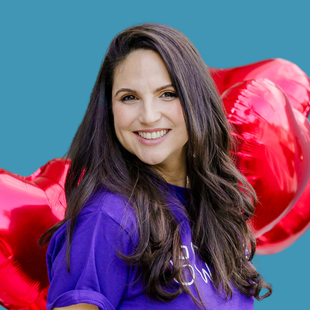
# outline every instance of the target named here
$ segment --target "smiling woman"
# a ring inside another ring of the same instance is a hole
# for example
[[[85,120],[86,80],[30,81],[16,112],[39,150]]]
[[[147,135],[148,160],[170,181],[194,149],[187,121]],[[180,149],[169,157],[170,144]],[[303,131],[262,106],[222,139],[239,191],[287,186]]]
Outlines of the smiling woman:
[[[65,188],[67,203],[65,219],[46,232],[41,238],[42,245],[48,242],[47,265],[50,284],[47,302],[47,310],[60,308],[85,310],[100,309],[253,309],[254,298],[259,300],[271,295],[271,288],[257,272],[251,262],[255,252],[255,241],[246,222],[253,216],[257,199],[253,188],[234,166],[230,153],[233,142],[222,104],[208,70],[196,48],[181,32],[168,26],[149,23],[128,28],[117,35],[110,44],[95,84],[87,111],[70,147],[68,155],[72,162],[66,180]],[[269,289],[265,296],[259,297],[262,288]]]

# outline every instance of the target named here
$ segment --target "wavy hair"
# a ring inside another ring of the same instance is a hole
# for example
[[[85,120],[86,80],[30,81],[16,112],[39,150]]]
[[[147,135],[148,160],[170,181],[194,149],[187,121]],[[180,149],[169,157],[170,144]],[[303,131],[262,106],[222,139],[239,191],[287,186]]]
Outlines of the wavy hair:
[[[135,156],[122,147],[115,134],[112,110],[112,90],[114,73],[117,66],[122,63],[131,52],[140,49],[152,50],[160,55],[167,69],[173,86],[181,102],[188,134],[187,151],[187,172],[191,188],[188,211],[187,215],[191,224],[192,240],[198,249],[198,255],[212,267],[213,284],[218,292],[223,291],[227,299],[232,297],[232,284],[241,292],[258,300],[268,297],[272,291],[271,286],[266,283],[250,262],[255,254],[256,246],[255,240],[248,225],[253,216],[255,207],[258,201],[254,189],[236,167],[232,155],[237,143],[231,135],[232,126],[228,123],[224,108],[208,69],[198,51],[184,34],[177,30],[168,26],[154,23],[143,23],[126,29],[115,36],[107,51],[92,92],[86,113],[77,131],[67,155],[71,160],[71,165],[66,178],[65,189],[67,204],[64,220],[49,229],[40,239],[41,245],[47,244],[56,230],[64,223],[70,220],[67,230],[67,265],[70,272],[70,247],[77,217],[89,197],[101,186],[128,199],[137,217],[139,241],[133,253],[128,256],[118,253],[129,264],[140,268],[145,295],[164,301],[171,301],[184,291],[190,294],[197,305],[197,301],[183,283],[184,276],[179,258],[181,254],[181,243],[180,226],[163,197],[160,187],[165,181],[153,167],[142,162]],[[173,290],[169,289],[174,278],[180,285]],[[269,291],[263,296],[259,296],[262,287]],[[245,245],[249,245],[249,257],[245,251]],[[173,260],[173,271],[169,264],[169,260]]]

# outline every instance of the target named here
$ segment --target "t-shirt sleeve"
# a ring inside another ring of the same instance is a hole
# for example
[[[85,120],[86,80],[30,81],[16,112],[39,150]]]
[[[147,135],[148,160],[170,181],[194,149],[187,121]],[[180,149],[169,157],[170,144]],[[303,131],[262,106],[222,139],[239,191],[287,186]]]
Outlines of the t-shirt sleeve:
[[[104,310],[115,310],[126,291],[129,278],[132,270],[117,253],[117,250],[127,255],[133,252],[133,244],[129,236],[123,228],[112,218],[102,210],[97,211],[84,214],[78,218],[71,245],[71,250],[70,273],[68,273],[65,256],[66,250],[66,240],[65,236],[66,230],[66,223],[54,234],[49,245],[47,253],[47,261],[48,273],[50,284],[47,300],[47,310],[51,310],[54,307],[62,307],[80,303],[87,303],[95,305]]]

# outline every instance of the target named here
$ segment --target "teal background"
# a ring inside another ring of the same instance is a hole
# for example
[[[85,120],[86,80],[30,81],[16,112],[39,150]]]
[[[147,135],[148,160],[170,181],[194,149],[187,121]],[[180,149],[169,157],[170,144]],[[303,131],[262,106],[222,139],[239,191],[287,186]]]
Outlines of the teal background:
[[[188,36],[200,52],[205,62],[210,66],[220,68],[233,67],[250,63],[265,59],[280,57],[294,62],[310,76],[309,1],[219,1],[117,1],[112,4],[102,1],[4,1],[0,0],[0,147],[0,167],[23,176],[27,176],[51,159],[64,156],[86,109],[88,102],[100,65],[110,41],[116,34],[129,26],[144,22],[153,22],[166,24],[178,29]],[[254,260],[257,268],[267,282],[272,283],[274,290],[273,296],[255,304],[255,309],[310,309],[308,302],[310,269],[308,264],[310,253],[309,247],[310,235],[309,230],[293,245],[279,254],[267,256],[255,256]]]

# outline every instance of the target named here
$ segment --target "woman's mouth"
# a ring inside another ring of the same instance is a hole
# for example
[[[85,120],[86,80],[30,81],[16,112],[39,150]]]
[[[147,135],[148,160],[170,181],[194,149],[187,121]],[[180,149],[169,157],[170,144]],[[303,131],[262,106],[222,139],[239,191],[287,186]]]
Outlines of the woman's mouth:
[[[141,143],[148,146],[154,146],[163,142],[166,138],[171,130],[172,129],[162,129],[164,130],[152,131],[153,132],[145,131],[138,131],[134,132],[135,135],[140,143]]]
[[[166,130],[162,130],[151,132],[140,131],[136,132],[139,136],[145,139],[150,140],[154,140],[162,137],[167,134],[169,130],[165,129]]]

